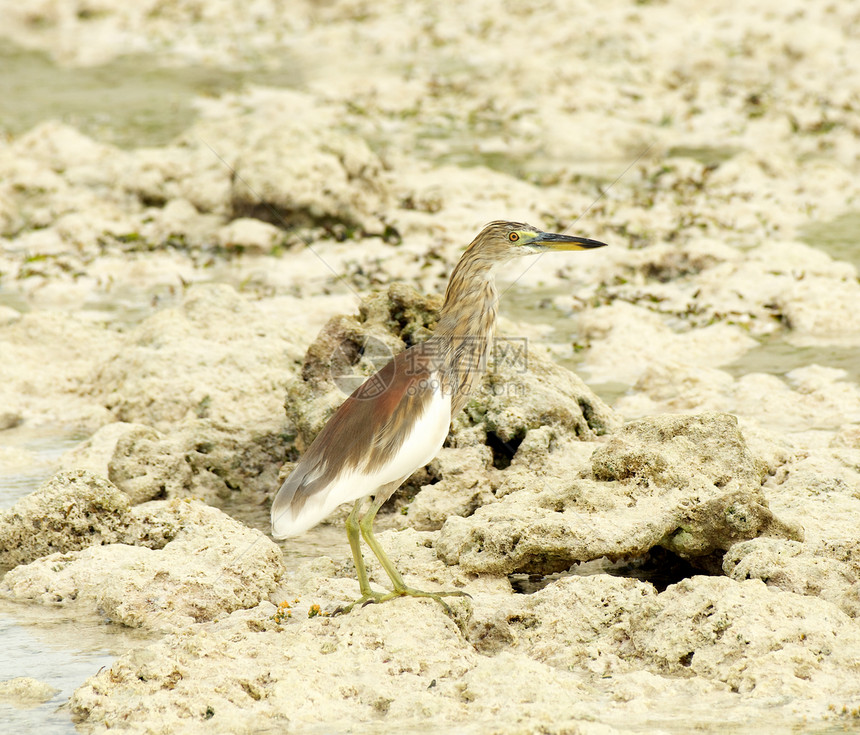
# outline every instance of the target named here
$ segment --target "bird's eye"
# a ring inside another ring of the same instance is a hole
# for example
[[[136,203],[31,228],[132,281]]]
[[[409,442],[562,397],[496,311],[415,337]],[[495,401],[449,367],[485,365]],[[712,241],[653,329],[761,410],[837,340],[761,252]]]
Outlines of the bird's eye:
[[[510,241],[515,242],[519,240],[519,234],[515,232],[510,232],[509,237]]]

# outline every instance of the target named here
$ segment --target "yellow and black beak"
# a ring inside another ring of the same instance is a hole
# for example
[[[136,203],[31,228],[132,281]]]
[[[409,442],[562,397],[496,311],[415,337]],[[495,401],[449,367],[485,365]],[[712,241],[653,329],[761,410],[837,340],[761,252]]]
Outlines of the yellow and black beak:
[[[606,243],[586,238],[544,232],[540,232],[527,244],[538,246],[542,249],[560,251],[593,249],[606,246]]]

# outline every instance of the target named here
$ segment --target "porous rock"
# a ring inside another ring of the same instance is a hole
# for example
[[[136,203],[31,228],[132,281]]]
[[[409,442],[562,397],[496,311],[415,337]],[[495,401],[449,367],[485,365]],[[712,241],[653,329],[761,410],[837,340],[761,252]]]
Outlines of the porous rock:
[[[361,137],[343,132],[321,121],[331,119],[331,113],[312,96],[293,91],[285,91],[278,95],[270,94],[252,114],[241,115],[241,125],[237,128],[237,119],[203,121],[198,126],[198,135],[206,139],[217,139],[220,151],[232,158],[231,203],[234,216],[262,219],[284,228],[319,226],[330,228],[335,225],[368,233],[382,234],[386,229],[381,216],[390,203],[391,197],[383,164]]]
[[[452,727],[495,722],[500,714],[517,725],[500,723],[497,732],[540,732],[564,722],[565,732],[594,732],[579,726],[592,719],[610,703],[618,716],[644,716],[630,692],[648,690],[650,707],[678,705],[705,694],[708,702],[743,707],[746,701],[785,706],[785,692],[792,694],[790,708],[808,714],[812,699],[819,704],[817,712],[859,700],[856,652],[860,635],[854,623],[829,603],[767,588],[758,581],[736,582],[726,578],[693,577],[657,595],[649,583],[597,575],[559,579],[532,596],[486,594],[457,604],[459,628],[433,601],[409,599],[357,608],[346,617],[306,616],[315,598],[293,599],[292,609],[265,602],[212,623],[190,626],[142,649],[128,653],[84,683],[73,695],[70,707],[85,727],[108,729],[121,724],[131,732],[144,732],[155,716],[169,714],[162,731],[198,732],[283,725],[300,730],[349,726],[366,732],[383,722],[386,728],[407,728],[430,722]]]
[[[522,653],[536,660],[564,670],[588,671],[600,677],[631,671],[637,668],[631,659],[634,654],[631,642],[633,616],[658,608],[656,591],[650,583],[604,575],[595,575],[586,577],[563,577],[531,595],[485,595],[474,598],[472,613],[465,626],[465,634],[481,654],[496,655],[503,651]]]
[[[447,518],[454,515],[469,516],[479,507],[494,500],[494,492],[498,486],[500,472],[494,468],[492,450],[483,443],[460,447],[444,447],[428,466],[433,482],[419,486],[419,491],[403,509],[397,519],[399,526],[406,526],[420,530],[438,530]]]
[[[657,416],[629,423],[593,452],[589,467],[561,473],[545,469],[563,463],[564,443],[545,440],[526,465],[539,481],[505,495],[499,502],[481,507],[470,518],[450,518],[443,527],[436,547],[442,559],[476,572],[507,573],[515,572],[550,573],[566,569],[574,562],[607,557],[611,559],[641,555],[658,545],[686,558],[704,557],[724,551],[737,541],[767,535],[799,539],[800,530],[780,522],[770,511],[761,488],[762,470],[747,449],[734,417],[724,414],[706,414],[699,416]]]
[[[522,732],[524,723],[539,730],[562,723],[566,732],[610,735],[612,728],[590,726],[589,707],[582,699],[587,690],[578,674],[505,652],[494,658],[479,655],[435,603],[406,599],[395,605],[372,605],[340,618],[298,616],[281,626],[272,621],[275,606],[265,603],[219,622],[186,629],[140,651],[127,654],[79,688],[71,699],[72,710],[85,726],[108,729],[121,723],[131,732],[143,732],[157,714],[171,713],[163,728],[186,732],[233,731],[238,727],[270,729],[275,724],[297,730],[356,728],[366,731],[375,726],[410,729],[430,726],[468,728],[476,722],[495,723],[494,732]]]
[[[723,559],[723,571],[734,580],[757,579],[770,586],[798,594],[819,597],[834,604],[851,617],[860,617],[860,587],[857,570],[853,564],[834,558],[813,553],[801,543],[784,539],[760,538],[734,544]]]
[[[153,429],[143,424],[135,424],[124,422],[111,422],[98,429],[93,435],[62,455],[59,470],[85,470],[103,477],[109,477],[109,464],[116,451],[117,445],[121,438],[130,433],[140,433],[153,436],[158,435]],[[133,498],[132,503],[141,502]],[[152,499],[147,497],[141,500]]]
[[[242,427],[230,427],[208,420],[191,419],[180,423],[169,433],[163,434],[148,427],[137,425],[131,427],[119,437],[108,463],[108,478],[136,503],[148,500],[193,497],[212,502],[224,502],[240,492],[247,502],[259,502],[277,486],[279,468],[291,446],[292,434],[285,431],[255,431]]]
[[[0,402],[8,427],[25,422],[31,425],[50,424],[73,426],[92,431],[112,419],[105,408],[82,396],[88,385],[94,356],[110,354],[122,340],[116,333],[93,324],[78,315],[57,310],[29,312],[0,328]],[[46,353],[46,345],[50,345],[50,354]]]
[[[766,587],[760,580],[749,580],[739,583],[724,577],[693,577],[671,586],[659,596],[660,610],[645,610],[634,623],[638,628],[632,643],[639,656],[658,672],[672,676],[690,674],[725,683],[734,693],[784,702],[786,697],[805,698],[827,696],[856,701],[860,694],[860,662],[856,655],[860,632],[855,622],[830,602]]]
[[[503,442],[521,441],[529,430],[551,426],[582,441],[588,441],[609,433],[620,425],[620,419],[576,374],[556,364],[548,357],[535,349],[524,351],[524,344],[499,338],[494,345],[494,358],[482,381],[480,388],[471,399],[465,410],[470,424],[481,424]]]
[[[50,700],[60,691],[45,682],[40,681],[31,677],[17,677],[0,682],[0,700],[19,708],[31,708]]]
[[[67,553],[95,545],[119,543],[127,540],[126,531],[131,517],[128,497],[107,480],[84,470],[74,470],[57,474],[36,491],[22,498],[11,508],[0,512],[0,566],[24,564],[56,552]]]
[[[239,718],[247,725],[250,719],[300,729],[327,722],[366,721],[398,713],[393,719],[454,715],[461,705],[440,692],[454,686],[472,666],[476,655],[451,620],[432,607],[411,599],[402,605],[369,606],[348,617],[300,619],[282,628],[272,621],[275,605],[263,603],[252,611],[232,616],[221,623],[187,629],[139,652],[123,655],[110,669],[89,679],[72,697],[72,710],[89,724],[109,727],[127,720],[132,710],[140,731],[154,713],[169,710],[176,713],[184,731],[233,730]]]
[[[0,583],[0,594],[10,599],[57,605],[88,606],[111,621],[132,627],[168,629],[194,622],[211,620],[237,609],[253,607],[274,590],[283,571],[282,555],[277,546],[260,532],[248,528],[215,509],[195,501],[154,501],[131,509],[122,542],[53,554],[9,570]]]
[[[263,425],[278,429],[283,423],[281,408],[282,384],[301,354],[296,345],[301,336],[225,284],[205,284],[190,287],[180,307],[157,312],[132,330],[125,345],[103,360],[92,376],[89,391],[121,421],[141,423],[165,431],[184,419],[205,418],[230,426]]]

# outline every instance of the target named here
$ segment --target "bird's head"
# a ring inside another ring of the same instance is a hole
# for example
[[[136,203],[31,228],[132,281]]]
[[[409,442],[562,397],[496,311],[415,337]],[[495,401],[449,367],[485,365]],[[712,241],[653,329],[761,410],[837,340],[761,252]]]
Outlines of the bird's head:
[[[500,262],[523,255],[536,254],[554,250],[586,250],[605,246],[605,243],[586,238],[545,232],[525,223],[497,221],[488,224],[475,239],[469,248],[476,255]]]

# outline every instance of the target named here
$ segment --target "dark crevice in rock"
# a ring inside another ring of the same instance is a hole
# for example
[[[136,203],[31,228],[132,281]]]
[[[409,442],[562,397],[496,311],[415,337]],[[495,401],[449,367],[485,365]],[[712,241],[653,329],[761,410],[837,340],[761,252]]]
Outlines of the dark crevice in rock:
[[[516,573],[508,576],[514,592],[521,594],[532,594],[542,589],[557,579],[568,576],[590,576],[596,574],[608,574],[612,576],[632,578],[651,583],[658,592],[662,592],[668,587],[690,577],[703,575],[710,576],[722,576],[721,565],[721,555],[713,555],[699,559],[688,560],[660,547],[653,547],[648,553],[640,557],[613,562],[605,558],[575,564],[567,571],[546,575]]]
[[[509,467],[517,451],[525,436],[525,429],[507,441],[503,441],[495,432],[488,431],[486,437],[486,442],[493,454],[493,466],[497,469],[503,470]]]

